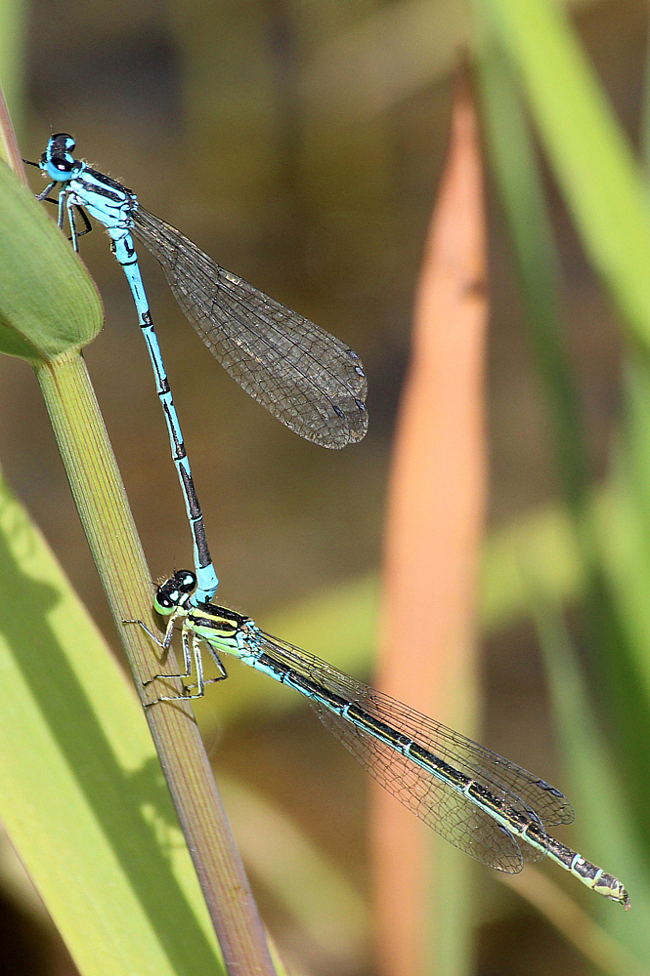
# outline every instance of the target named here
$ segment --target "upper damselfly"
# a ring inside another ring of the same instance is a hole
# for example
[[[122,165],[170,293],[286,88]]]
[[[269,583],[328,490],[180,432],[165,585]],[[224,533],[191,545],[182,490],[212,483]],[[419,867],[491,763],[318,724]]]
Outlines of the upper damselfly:
[[[58,221],[61,228],[67,215],[74,250],[78,250],[78,238],[91,228],[87,213],[104,225],[112,241],[112,249],[128,280],[153,367],[158,395],[161,401],[192,532],[198,585],[195,601],[211,599],[219,585],[207,544],[202,516],[179,423],[140,272],[132,234],[158,259],[175,299],[208,348],[242,388],[299,436],[334,450],[360,440],[367,430],[368,418],[365,403],[367,383],[361,360],[348,345],[219,266],[178,230],[142,208],[134,192],[73,156],[76,141],[66,133],[52,135],[38,165],[51,181],[37,198],[46,201],[58,186]],[[77,229],[75,211],[81,214],[84,230]]]

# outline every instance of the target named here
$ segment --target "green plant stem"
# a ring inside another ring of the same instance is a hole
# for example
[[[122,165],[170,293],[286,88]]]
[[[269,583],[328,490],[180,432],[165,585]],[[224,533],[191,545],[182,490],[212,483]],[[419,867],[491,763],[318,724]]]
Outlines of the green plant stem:
[[[138,626],[124,626],[123,620],[142,619],[153,629],[150,577],[120,475],[82,356],[70,353],[35,369],[47,407],[78,511],[141,697],[143,682],[161,670],[152,643]],[[150,708],[146,713],[170,792],[202,887],[229,973],[274,974],[265,935],[218,793],[193,715],[187,701]],[[169,670],[178,670],[171,660]]]

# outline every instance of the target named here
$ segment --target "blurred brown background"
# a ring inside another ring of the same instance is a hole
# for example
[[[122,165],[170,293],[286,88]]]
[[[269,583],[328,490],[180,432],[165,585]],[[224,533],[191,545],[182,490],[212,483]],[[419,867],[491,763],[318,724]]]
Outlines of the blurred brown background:
[[[338,454],[301,442],[251,400],[219,368],[179,311],[154,260],[142,252],[143,273],[185,437],[221,584],[219,599],[260,619],[273,608],[291,605],[326,586],[379,567],[385,487],[400,386],[406,368],[414,283],[446,143],[452,76],[466,31],[462,2],[379,4],[331,1],[299,4],[232,0],[178,4],[37,0],[26,13],[25,97],[15,103],[24,156],[37,161],[51,132],[68,131],[77,139],[77,155],[135,190],[144,206],[175,225],[223,265],[347,341],[362,356],[369,382],[370,431],[363,442]],[[192,562],[184,509],[130,293],[101,228],[82,240],[82,255],[100,290],[106,309],[106,329],[85,352],[154,578]],[[496,526],[554,496],[555,474],[547,457],[547,420],[521,320],[515,278],[496,200],[490,197],[492,313],[489,388],[491,470],[490,523]],[[36,382],[27,365],[4,357],[0,361],[0,442],[4,475],[45,533],[80,595],[115,646],[115,634],[75,511]],[[594,475],[605,463],[617,400],[618,341],[606,299],[585,262],[566,214],[550,186],[565,277],[566,318],[573,328],[568,340],[592,442]],[[636,136],[646,42],[647,4],[642,0],[607,0],[575,4],[578,29],[619,116],[632,137]],[[523,633],[491,650],[488,673],[490,689],[504,706],[490,714],[489,744],[505,752],[517,731],[523,700],[537,693],[538,665]],[[260,763],[259,745],[253,735],[232,767]]]

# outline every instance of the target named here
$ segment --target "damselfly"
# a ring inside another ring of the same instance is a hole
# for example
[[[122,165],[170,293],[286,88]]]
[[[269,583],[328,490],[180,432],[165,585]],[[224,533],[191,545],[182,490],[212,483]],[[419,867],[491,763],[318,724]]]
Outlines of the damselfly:
[[[484,864],[508,873],[519,873],[524,863],[549,857],[595,891],[629,908],[629,897],[621,882],[547,834],[547,827],[573,822],[574,810],[559,790],[508,760],[360,682],[297,647],[264,633],[251,619],[208,602],[193,605],[189,602],[197,581],[191,571],[179,571],[157,588],[154,606],[159,614],[170,617],[162,641],[141,621],[136,621],[163,650],[170,648],[175,624],[181,622],[185,672],[178,675],[157,675],[149,682],[166,677],[189,679],[195,669],[196,683],[184,687],[184,695],[162,697],[149,704],[203,696],[206,681],[219,681],[228,675],[219,654],[226,653],[303,694],[326,726],[377,781],[445,839]],[[219,672],[216,678],[204,679],[200,645],[206,644]]]
[[[216,264],[182,233],[144,209],[133,192],[74,157],[75,141],[69,134],[52,135],[38,165],[52,180],[37,198],[45,201],[58,185],[58,222],[61,227],[67,214],[73,247],[78,251],[78,238],[92,228],[86,212],[103,224],[112,240],[112,249],[128,280],[149,352],[192,531],[198,586],[194,601],[210,600],[219,584],[209,552],[202,517],[181,432],[139,268],[132,233],[157,258],[178,304],[212,353],[241,386],[295,433],[324,447],[338,449],[363,438],[368,421],[365,403],[367,383],[360,359],[346,344]],[[75,208],[81,215],[85,228],[79,232],[75,222]]]

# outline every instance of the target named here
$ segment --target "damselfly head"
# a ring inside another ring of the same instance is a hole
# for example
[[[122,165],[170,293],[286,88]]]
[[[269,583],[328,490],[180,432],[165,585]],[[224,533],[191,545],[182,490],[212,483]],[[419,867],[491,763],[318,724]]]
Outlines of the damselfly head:
[[[73,155],[76,143],[74,139],[67,133],[59,133],[50,137],[47,147],[40,160],[40,168],[47,172],[51,179],[58,181],[64,180],[71,175],[77,163]]]
[[[46,151],[52,155],[59,155],[72,154],[76,147],[76,143],[73,137],[66,133],[58,133],[50,137]]]
[[[169,615],[177,608],[185,604],[196,587],[197,577],[193,572],[186,570],[175,571],[173,576],[164,582],[158,587],[154,601],[155,610],[163,615]]]

